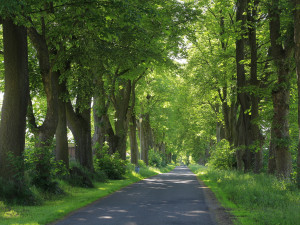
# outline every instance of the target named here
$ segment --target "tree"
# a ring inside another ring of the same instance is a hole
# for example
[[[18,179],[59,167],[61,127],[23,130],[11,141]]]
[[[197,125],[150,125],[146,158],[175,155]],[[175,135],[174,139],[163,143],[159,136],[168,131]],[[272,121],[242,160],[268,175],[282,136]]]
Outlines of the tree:
[[[281,33],[281,22],[280,15],[281,9],[278,0],[272,0],[269,6],[270,30],[271,49],[271,53],[277,74],[277,82],[272,91],[272,97],[274,110],[274,114],[273,118],[274,126],[272,127],[274,134],[273,138],[275,155],[276,167],[276,175],[283,178],[289,178],[292,170],[291,153],[289,149],[289,124],[288,120],[289,106],[289,96],[290,78],[291,70],[289,60],[291,59],[292,39],[290,25],[288,25],[287,35],[284,39]]]
[[[2,20],[0,17],[0,21],[3,22],[4,61],[5,75],[5,91],[1,117],[0,132],[0,177],[5,179],[12,180],[21,175],[25,171],[17,171],[18,166],[13,164],[13,159],[9,157],[9,153],[14,157],[23,159],[23,155],[25,143],[26,115],[29,91],[28,76],[28,62],[27,39],[26,27],[16,25],[11,18],[8,17]]]
[[[300,2],[299,0],[295,0],[294,3],[295,3],[294,26],[294,32],[295,50],[295,54],[296,70],[298,81],[297,80],[298,94],[298,118],[299,136],[300,134],[300,21]],[[300,186],[300,135],[299,138],[298,148],[297,165],[297,182],[299,188]]]

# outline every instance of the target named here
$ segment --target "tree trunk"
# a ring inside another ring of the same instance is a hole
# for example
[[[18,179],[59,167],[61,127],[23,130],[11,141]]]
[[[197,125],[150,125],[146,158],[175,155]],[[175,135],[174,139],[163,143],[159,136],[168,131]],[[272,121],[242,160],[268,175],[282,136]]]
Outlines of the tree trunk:
[[[139,154],[137,139],[136,134],[137,126],[136,122],[135,103],[135,81],[133,81],[132,88],[132,92],[131,97],[132,101],[131,102],[131,106],[129,109],[128,115],[129,123],[129,133],[131,152],[131,163],[138,165],[138,152]]]
[[[73,107],[70,101],[69,100],[66,104],[66,111],[68,126],[72,132],[75,140],[75,155],[76,161],[77,161],[84,167],[92,171],[93,169],[92,143],[91,136],[91,122],[90,124],[91,108],[85,109],[81,112],[74,112]]]
[[[274,134],[275,136],[274,132],[274,128],[272,128],[276,125],[275,124],[273,120],[271,127],[271,138],[269,147],[269,151],[268,166],[268,173],[271,174],[275,174],[276,170],[276,163],[275,150],[275,146],[274,139],[275,141]]]
[[[242,170],[249,171],[252,166],[252,155],[248,146],[252,143],[250,133],[251,121],[250,117],[246,112],[250,107],[250,100],[246,93],[243,89],[246,85],[246,80],[244,64],[242,62],[244,59],[244,54],[245,56],[244,49],[245,41],[243,37],[245,34],[245,23],[246,19],[244,14],[246,10],[247,2],[246,0],[238,0],[237,3],[236,21],[241,23],[240,27],[241,31],[240,36],[236,41],[236,57],[237,79],[238,97],[238,101],[240,105],[240,110],[238,122],[237,127],[238,133],[237,131],[238,137],[238,149],[236,154],[237,158],[237,166],[238,170]]]
[[[259,114],[259,99],[258,95],[255,91],[251,93],[251,134],[254,147],[255,152],[254,153],[254,173],[260,173],[263,165],[262,145],[263,139],[257,121]],[[248,8],[248,20],[250,24],[249,29],[248,27],[249,32],[248,37],[249,35],[249,43],[251,54],[250,80],[250,84],[257,90],[259,89],[259,83],[257,77],[257,53],[256,30],[256,22],[258,1],[257,0],[253,2],[250,11]]]
[[[298,89],[298,117],[299,137],[298,149],[297,164],[297,182],[299,189],[300,187],[300,0],[295,0],[295,8],[294,27],[294,31],[295,51],[295,55],[296,69],[297,75],[298,81],[297,79]]]
[[[3,33],[4,55],[5,81],[5,92],[1,115],[0,134],[0,177],[7,179],[14,179],[16,175],[19,175],[25,171],[17,171],[17,165],[12,165],[8,158],[8,153],[12,153],[13,156],[21,158],[24,151],[25,141],[26,115],[29,92],[28,69],[27,33],[24,27],[16,25],[8,18],[3,21]]]
[[[110,154],[114,154],[114,149],[116,149],[115,136],[113,129],[110,122],[108,114],[107,114],[109,106],[110,101],[106,97],[103,80],[102,81],[102,77],[98,77],[100,78],[96,81],[96,88],[100,91],[95,93],[94,98],[93,112],[94,120],[94,128],[93,145],[94,147],[97,142],[98,144],[98,148],[101,149],[106,141],[109,147],[108,153]]]
[[[121,90],[119,90],[115,98],[114,104],[115,106],[115,119],[116,117],[115,126],[115,132],[116,150],[120,155],[120,157],[124,160],[126,160],[126,148],[127,136],[128,126],[127,115],[129,106],[131,91],[131,82],[132,81],[128,80],[124,82],[123,87]]]
[[[141,123],[140,128],[141,136],[140,134],[141,140],[141,158],[148,166],[148,155],[150,144],[150,129],[151,131],[150,122],[150,117],[149,113],[146,113],[141,115]]]
[[[289,178],[292,171],[292,161],[291,154],[289,150],[289,126],[288,122],[289,106],[289,81],[290,71],[288,63],[288,55],[289,49],[287,48],[283,49],[282,42],[280,41],[281,35],[280,26],[280,19],[279,0],[273,0],[269,9],[270,23],[271,52],[277,71],[278,76],[277,83],[272,92],[272,96],[274,111],[273,121],[274,123],[273,129],[274,135],[274,145],[276,165],[276,173],[278,177],[285,178]]]
[[[28,34],[32,43],[37,51],[37,52],[42,79],[47,99],[47,114],[42,126],[38,127],[35,123],[34,115],[31,110],[28,115],[31,126],[33,132],[38,139],[37,147],[49,147],[52,143],[53,138],[55,134],[58,121],[58,99],[57,86],[58,82],[59,72],[51,70],[50,57],[48,47],[45,36],[41,35],[33,28],[28,28]]]
[[[67,169],[69,168],[69,156],[68,145],[67,128],[66,109],[65,102],[64,102],[62,94],[65,93],[64,86],[65,85],[59,84],[58,85],[59,98],[58,101],[58,124],[56,130],[56,148],[55,152],[56,156],[56,160],[60,160],[63,161]]]

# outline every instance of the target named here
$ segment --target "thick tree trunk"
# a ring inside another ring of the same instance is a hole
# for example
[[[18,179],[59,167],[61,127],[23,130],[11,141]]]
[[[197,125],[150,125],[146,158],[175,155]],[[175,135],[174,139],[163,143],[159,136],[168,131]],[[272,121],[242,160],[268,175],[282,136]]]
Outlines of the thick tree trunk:
[[[150,123],[150,117],[149,113],[146,113],[141,115],[141,120],[140,129],[141,135],[140,133],[141,151],[141,158],[148,166],[148,154],[150,147],[150,129],[151,131]],[[165,154],[164,148],[160,149],[162,150],[163,154]]]
[[[274,132],[274,128],[272,128],[276,125],[274,124],[276,123],[272,122],[271,129],[271,138],[269,147],[269,151],[268,166],[268,173],[271,174],[275,174],[276,170],[276,165],[275,148],[275,142],[274,144],[275,139],[274,134],[275,136]]]
[[[292,161],[291,154],[289,150],[289,126],[288,122],[289,106],[289,78],[290,74],[288,62],[287,61],[289,52],[288,45],[284,50],[280,40],[281,36],[280,26],[280,19],[279,0],[273,0],[269,11],[270,19],[270,30],[271,48],[271,52],[275,65],[277,69],[278,78],[277,83],[274,88],[272,92],[272,96],[274,111],[273,121],[274,123],[273,129],[274,135],[274,145],[276,165],[276,172],[277,176],[283,178],[289,178],[292,171]]]
[[[28,33],[31,41],[37,51],[42,78],[43,84],[47,99],[47,114],[42,126],[38,127],[35,123],[31,124],[32,131],[33,131],[38,139],[37,147],[49,147],[52,143],[53,138],[55,134],[58,121],[58,96],[57,89],[59,74],[59,72],[51,70],[50,56],[46,40],[44,36],[39,34],[34,28],[29,28]],[[28,115],[30,121],[35,121],[32,111]]]
[[[135,81],[133,81],[132,88],[131,101],[131,105],[128,112],[129,126],[129,136],[130,140],[131,156],[131,163],[138,165],[138,154],[139,153],[137,140],[136,134],[137,126],[136,120],[135,105]]]
[[[299,137],[298,149],[297,164],[297,182],[299,189],[300,187],[300,0],[295,0],[295,8],[294,27],[294,31],[295,51],[295,55],[296,69],[298,81],[297,83],[298,85],[298,117]]]
[[[251,131],[254,148],[255,152],[254,153],[254,172],[258,174],[261,170],[263,165],[262,145],[263,139],[258,125],[256,120],[258,119],[259,113],[259,98],[255,91],[251,95]],[[256,30],[256,22],[258,1],[256,0],[251,7],[247,14],[250,25],[248,29],[249,31],[249,43],[251,54],[250,80],[250,84],[257,90],[259,89],[259,83],[257,77],[257,53]]]
[[[24,151],[25,141],[26,115],[29,93],[28,70],[27,32],[24,27],[13,24],[12,20],[7,18],[3,22],[3,33],[4,55],[5,81],[5,92],[1,115],[0,134],[0,177],[8,180],[16,178],[15,175],[19,175],[24,171],[17,171],[17,165],[12,165],[8,158],[8,153],[10,153],[16,157],[21,157]]]
[[[236,41],[236,57],[237,79],[238,97],[238,101],[240,105],[240,112],[237,127],[238,133],[238,148],[236,156],[237,156],[237,166],[238,170],[242,170],[249,171],[252,166],[252,155],[248,146],[252,143],[250,134],[251,120],[249,115],[245,113],[250,107],[250,100],[246,93],[243,89],[246,85],[246,80],[244,64],[242,62],[244,59],[244,54],[245,56],[244,49],[245,41],[243,37],[245,34],[245,23],[246,19],[244,14],[246,10],[247,2],[246,0],[238,0],[237,3],[236,21],[241,23],[241,32],[239,35],[240,37]]]
[[[102,79],[101,77],[97,80],[96,84],[98,92],[95,93],[94,98],[93,112],[94,120],[94,127],[93,146],[97,145],[99,149],[101,149],[106,141],[109,147],[108,154],[113,154],[116,148],[115,134],[111,125],[108,114],[107,114],[109,106],[109,99],[106,99],[106,96],[104,88],[104,84]]]
[[[116,150],[120,155],[120,156],[124,161],[126,158],[126,148],[127,136],[128,126],[127,115],[129,107],[130,98],[131,92],[131,82],[132,81],[129,80],[125,81],[122,89],[117,92],[119,93],[116,94],[114,103],[115,107],[115,119],[116,117],[115,126],[115,132]]]
[[[66,104],[66,111],[68,126],[72,132],[73,135],[75,140],[75,155],[76,161],[77,161],[84,167],[92,171],[93,169],[92,143],[91,136],[91,125],[90,123],[91,109],[86,109],[81,112],[77,112],[75,113],[72,106],[70,101],[69,100]]]
[[[68,145],[67,128],[66,109],[65,102],[64,102],[62,94],[65,93],[64,86],[65,85],[59,84],[58,90],[60,95],[58,101],[58,124],[56,130],[56,148],[55,152],[56,156],[56,160],[60,160],[64,162],[66,168],[69,168],[69,158]]]

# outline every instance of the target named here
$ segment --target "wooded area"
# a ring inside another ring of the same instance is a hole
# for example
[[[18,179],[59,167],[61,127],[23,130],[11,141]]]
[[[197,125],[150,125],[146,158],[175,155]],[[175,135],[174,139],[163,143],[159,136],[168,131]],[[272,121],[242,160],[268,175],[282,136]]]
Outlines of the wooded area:
[[[16,186],[16,192],[26,181],[26,170],[33,174],[30,182],[46,190],[53,188],[53,178],[65,168],[69,172],[70,165],[68,143],[75,142],[75,159],[80,165],[93,173],[101,169],[96,161],[108,157],[129,160],[137,166],[140,159],[146,163],[164,165],[172,161],[188,163],[192,161],[224,169],[235,169],[247,172],[275,174],[279,179],[286,179],[300,184],[300,104],[299,100],[300,90],[300,0],[218,0],[188,1],[166,0],[100,0],[18,1],[14,0],[0,2],[0,65],[1,87],[4,93],[0,129],[0,176],[2,180],[8,180]]]

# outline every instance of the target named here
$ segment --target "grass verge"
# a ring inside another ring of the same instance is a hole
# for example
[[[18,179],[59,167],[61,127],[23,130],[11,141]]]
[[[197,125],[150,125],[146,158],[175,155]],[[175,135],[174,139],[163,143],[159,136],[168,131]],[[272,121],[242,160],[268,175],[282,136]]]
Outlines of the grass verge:
[[[20,224],[33,225],[47,224],[65,216],[69,213],[75,210],[85,206],[124,187],[136,182],[147,177],[148,177],[172,170],[175,166],[170,165],[163,169],[151,168],[141,168],[139,174],[131,171],[126,174],[126,179],[122,180],[110,180],[105,183],[94,183],[95,188],[87,188],[73,187],[62,181],[59,181],[61,188],[65,191],[65,195],[45,197],[49,199],[39,206],[20,206],[16,205],[8,206],[1,202],[0,203],[0,225],[12,224],[16,225]]]
[[[285,225],[300,224],[300,192],[293,184],[278,180],[272,176],[264,174],[254,174],[248,173],[246,174],[234,171],[217,170],[197,165],[190,165],[190,169],[214,192],[217,198],[225,208],[230,209],[231,213],[236,217],[235,224],[252,225]]]

